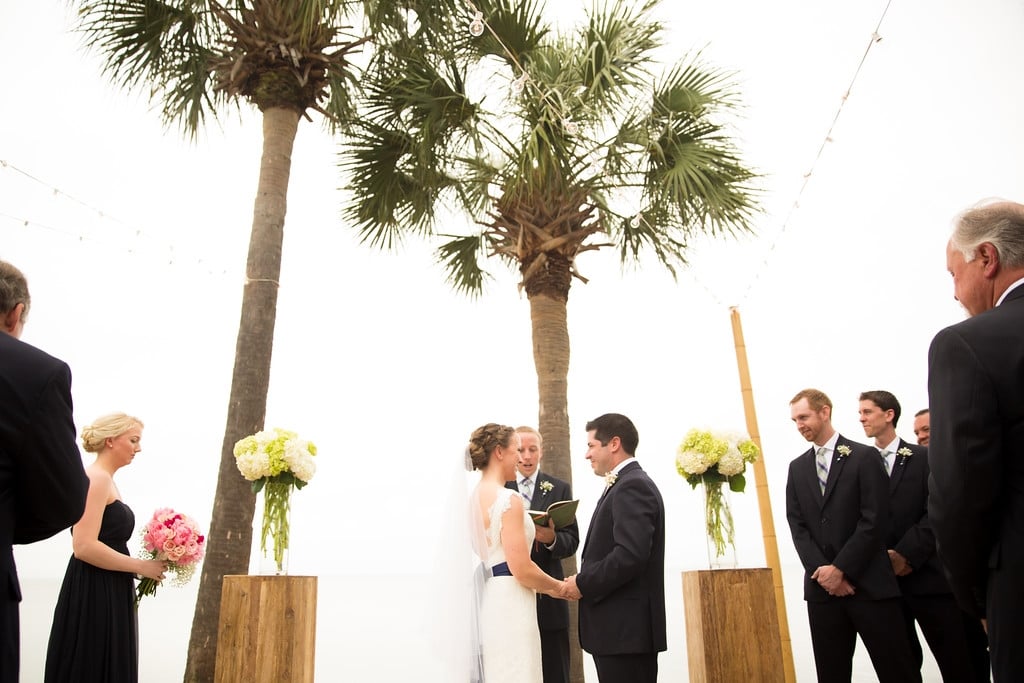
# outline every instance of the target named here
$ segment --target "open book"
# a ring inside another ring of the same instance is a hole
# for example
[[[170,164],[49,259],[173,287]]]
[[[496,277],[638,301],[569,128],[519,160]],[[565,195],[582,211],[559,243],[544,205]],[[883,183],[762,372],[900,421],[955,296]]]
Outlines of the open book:
[[[545,511],[527,510],[536,525],[543,526],[548,526],[549,519],[553,519],[555,523],[555,528],[559,529],[569,525],[575,520],[576,511],[579,503],[579,499],[575,500],[559,501],[552,503]]]

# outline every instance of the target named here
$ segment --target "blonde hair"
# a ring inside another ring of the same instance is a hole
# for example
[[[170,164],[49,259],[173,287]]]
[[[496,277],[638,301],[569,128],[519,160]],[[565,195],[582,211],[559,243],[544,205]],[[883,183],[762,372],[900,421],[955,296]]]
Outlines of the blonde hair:
[[[530,426],[519,426],[514,430],[518,433],[530,433],[536,436],[539,447],[543,445],[543,437],[537,429]]]
[[[83,428],[81,435],[82,444],[85,452],[96,453],[103,448],[107,438],[115,438],[125,433],[134,427],[144,427],[141,419],[119,412],[105,415],[96,419],[93,423]]]

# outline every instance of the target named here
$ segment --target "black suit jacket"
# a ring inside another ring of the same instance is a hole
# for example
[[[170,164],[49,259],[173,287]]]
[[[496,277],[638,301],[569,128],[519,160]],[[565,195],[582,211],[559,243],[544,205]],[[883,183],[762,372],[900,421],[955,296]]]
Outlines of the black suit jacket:
[[[605,491],[595,508],[582,554],[582,563],[576,581],[582,597],[579,603],[579,635],[583,649],[596,656],[655,653],[667,650],[664,586],[665,515],[662,497],[657,487],[636,461],[621,469],[614,484]]]
[[[923,595],[949,594],[950,590],[942,565],[936,553],[934,536],[927,513],[929,468],[927,448],[899,439],[889,484],[890,525],[886,538],[886,547],[894,550],[907,559],[913,569],[910,574],[897,578],[902,594]],[[899,455],[902,449],[909,449],[911,456]]]
[[[565,579],[561,559],[574,555],[579,545],[579,533],[578,522],[574,520],[571,524],[555,531],[555,540],[550,550],[541,542],[534,542],[530,558],[546,573],[558,579]],[[537,476],[530,507],[531,510],[546,510],[548,506],[557,501],[572,500],[572,491],[569,483],[540,471]],[[568,602],[539,593],[537,609],[539,627],[543,630],[554,630],[567,629],[569,625]],[[518,491],[517,481],[506,482],[506,487]],[[550,483],[551,491],[545,491],[544,482]]]
[[[900,593],[884,543],[888,526],[888,483],[876,449],[847,439],[839,435],[832,458],[825,492],[822,496],[817,477],[814,446],[790,462],[786,492],[788,521],[796,550],[805,569],[804,600],[823,602],[831,600],[874,600],[898,597]],[[831,597],[811,576],[818,566],[835,564],[855,588],[855,595],[848,597]],[[845,457],[838,451],[843,445],[851,450]]]
[[[71,374],[65,363],[5,333],[0,332],[0,624],[14,624],[15,631],[3,634],[4,643],[17,642],[17,609],[21,598],[12,545],[32,542],[47,538],[77,522],[84,511],[88,482],[76,443],[70,390]],[[0,661],[0,680],[11,674]],[[14,670],[12,681],[18,677]]]
[[[929,513],[939,552],[954,593],[964,609],[983,616],[991,571],[1024,578],[1024,285],[1010,292],[1001,305],[939,331],[930,345],[928,385],[931,426],[928,461],[931,469]],[[990,604],[999,604],[999,596],[992,595]]]

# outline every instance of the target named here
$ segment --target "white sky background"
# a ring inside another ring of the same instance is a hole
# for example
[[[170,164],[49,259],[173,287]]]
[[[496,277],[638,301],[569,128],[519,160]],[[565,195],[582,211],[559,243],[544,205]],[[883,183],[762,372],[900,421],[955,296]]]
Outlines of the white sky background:
[[[614,250],[582,255],[577,265],[590,284],[573,283],[568,310],[572,353],[568,388],[576,489],[585,523],[601,488],[583,457],[586,420],[611,410],[632,416],[641,434],[638,458],[662,488],[669,514],[669,570],[706,565],[699,499],[674,470],[675,448],[689,427],[744,428],[728,305],[740,306],[782,560],[796,563],[784,514],[785,467],[806,445],[790,423],[788,400],[798,389],[815,385],[833,397],[835,425],[845,436],[864,440],[856,415],[858,392],[883,387],[898,395],[907,415],[897,431],[912,440],[911,414],[926,403],[926,347],[937,329],[962,319],[943,260],[951,216],[985,196],[1024,200],[1024,99],[1018,84],[1024,61],[1018,42],[1024,18],[1019,0],[978,0],[973,3],[894,0],[803,195],[799,193],[887,2],[727,1],[665,4],[671,58],[702,46],[708,62],[738,71],[746,108],[736,134],[746,161],[765,174],[764,214],[756,221],[760,236],[698,249],[677,283],[650,257],[638,269],[620,270]],[[261,140],[259,121],[249,110],[210,126],[192,146],[162,124],[143,98],[123,94],[102,77],[99,59],[78,49],[68,14],[59,2],[14,3],[0,2],[0,160],[0,258],[14,262],[29,278],[34,304],[23,339],[70,362],[78,428],[107,411],[124,410],[146,421],[142,452],[117,480],[140,525],[157,506],[172,506],[208,524],[225,420]],[[317,477],[294,497],[292,571],[322,575],[407,573],[426,563],[443,529],[420,521],[441,508],[433,483],[446,482],[471,430],[485,421],[536,424],[537,400],[527,300],[516,293],[516,278],[493,263],[497,278],[477,302],[451,292],[427,247],[413,242],[391,255],[364,247],[341,221],[336,146],[317,123],[301,123],[293,158],[267,424],[293,429],[319,446]],[[65,534],[16,551],[22,579],[62,577],[71,542]],[[736,497],[741,564],[764,563],[753,488]],[[799,574],[786,577],[787,600],[801,611]],[[807,637],[798,620],[790,606],[794,641]]]

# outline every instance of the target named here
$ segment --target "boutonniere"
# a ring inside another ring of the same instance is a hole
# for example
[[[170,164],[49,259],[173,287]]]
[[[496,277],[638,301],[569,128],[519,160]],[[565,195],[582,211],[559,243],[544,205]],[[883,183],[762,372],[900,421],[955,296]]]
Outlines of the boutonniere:
[[[542,492],[542,495],[545,495],[550,492],[553,488],[553,484],[549,481],[545,481],[540,482],[539,487]]]
[[[896,454],[905,458],[911,457],[913,454],[912,450],[907,447],[904,447],[897,450]]]
[[[839,445],[836,450],[838,454],[840,459],[844,458],[850,455],[851,451],[850,447],[843,445]]]
[[[610,472],[604,475],[606,488],[608,488],[615,484],[617,480],[617,476],[614,472]]]

